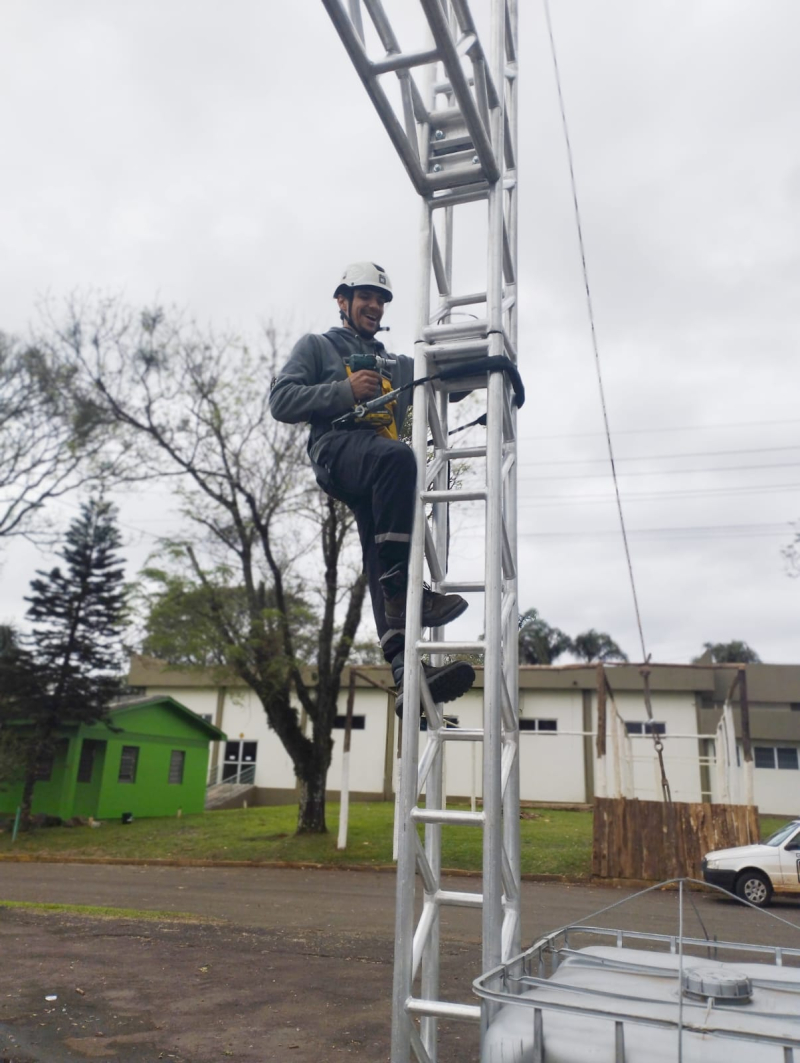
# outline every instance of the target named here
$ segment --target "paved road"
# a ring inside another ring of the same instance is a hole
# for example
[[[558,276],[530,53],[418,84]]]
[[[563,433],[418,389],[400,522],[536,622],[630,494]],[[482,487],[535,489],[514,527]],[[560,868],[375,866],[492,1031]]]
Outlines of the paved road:
[[[393,936],[395,876],[387,872],[253,868],[186,868],[1,862],[0,867],[0,899],[182,912],[229,921],[247,927],[348,931]],[[524,882],[522,891],[523,941],[529,943],[548,930],[586,917],[633,894],[635,890],[587,885]],[[737,940],[750,940],[756,927],[756,939],[780,945],[790,931],[765,916],[714,896],[696,895],[684,908],[690,931],[701,932],[694,912],[698,912],[711,935]],[[607,917],[619,916],[633,928],[667,934],[677,930],[677,894],[658,891],[630,903]],[[467,908],[446,911],[446,927],[456,941],[479,941],[478,915]],[[772,912],[800,924],[800,900],[785,897],[773,905]],[[450,889],[467,890],[478,888],[478,879],[457,877],[448,882]]]
[[[0,1060],[18,1063],[150,1063],[160,1059],[181,1063],[345,1063],[375,1063],[388,1059],[395,879],[391,873],[274,869],[167,868],[91,865],[1,864],[0,873]],[[523,884],[523,943],[528,944],[545,931],[587,916],[630,895],[630,890],[548,883]],[[714,896],[698,895],[685,905],[685,932],[702,936],[697,914],[711,937],[800,946],[800,932]],[[467,909],[445,912],[442,931],[442,986],[445,999],[471,999],[470,984],[481,968],[477,915]],[[217,925],[91,919],[69,915],[49,916],[1,907],[3,899],[186,912],[221,920]],[[597,920],[598,924],[669,933],[677,930],[677,895],[661,892],[635,900]],[[476,1063],[477,1031],[467,1025],[442,1023],[440,1063]],[[800,924],[800,902],[785,901],[774,907],[777,914]],[[477,888],[475,879],[455,878],[447,885],[459,889]]]

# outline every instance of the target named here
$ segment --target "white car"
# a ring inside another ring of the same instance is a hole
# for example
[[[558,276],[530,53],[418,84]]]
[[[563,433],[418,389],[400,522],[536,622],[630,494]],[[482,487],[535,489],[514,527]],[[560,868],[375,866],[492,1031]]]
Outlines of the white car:
[[[759,907],[766,907],[771,902],[773,891],[800,893],[800,819],[795,819],[783,827],[762,843],[709,852],[702,859],[703,876],[706,882],[720,886]]]

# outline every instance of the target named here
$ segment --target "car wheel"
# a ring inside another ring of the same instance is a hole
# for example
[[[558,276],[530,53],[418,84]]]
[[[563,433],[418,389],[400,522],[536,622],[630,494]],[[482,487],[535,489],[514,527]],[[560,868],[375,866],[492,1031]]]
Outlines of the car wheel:
[[[764,873],[754,870],[748,870],[741,874],[736,883],[736,892],[739,897],[758,907],[767,907],[770,903],[773,891],[770,880]]]

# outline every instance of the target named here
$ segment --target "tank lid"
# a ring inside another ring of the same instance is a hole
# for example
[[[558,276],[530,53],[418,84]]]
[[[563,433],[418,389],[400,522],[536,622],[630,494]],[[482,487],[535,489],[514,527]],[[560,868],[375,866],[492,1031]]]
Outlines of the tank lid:
[[[749,977],[739,971],[721,966],[693,966],[684,970],[682,980],[683,990],[689,995],[704,999],[710,998],[721,1003],[727,1002],[732,1003],[749,1001],[752,996],[752,983]]]

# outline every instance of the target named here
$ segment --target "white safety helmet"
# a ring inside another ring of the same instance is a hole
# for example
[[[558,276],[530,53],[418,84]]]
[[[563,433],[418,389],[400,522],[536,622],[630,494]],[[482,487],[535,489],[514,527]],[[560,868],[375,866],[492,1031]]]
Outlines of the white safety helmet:
[[[343,294],[349,294],[354,289],[360,287],[374,288],[382,292],[386,302],[392,301],[393,297],[390,279],[381,266],[369,261],[363,261],[350,264],[344,270],[334,294],[334,299]]]

